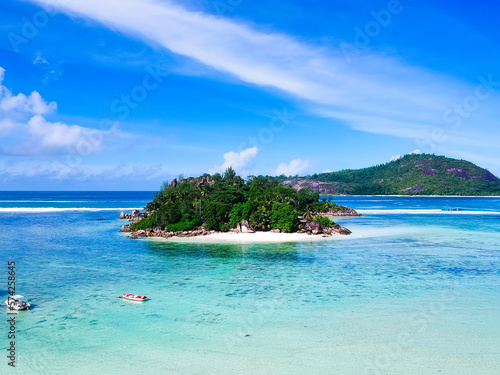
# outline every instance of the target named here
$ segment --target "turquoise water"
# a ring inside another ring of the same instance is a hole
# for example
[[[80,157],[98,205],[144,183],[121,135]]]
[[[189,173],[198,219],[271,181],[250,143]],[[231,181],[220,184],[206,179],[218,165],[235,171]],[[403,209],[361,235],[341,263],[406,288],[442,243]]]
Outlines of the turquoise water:
[[[500,198],[444,198],[340,197],[335,201],[357,208],[376,212],[360,217],[335,219],[353,231],[352,236],[327,241],[275,244],[193,244],[131,239],[120,233],[119,208],[142,208],[153,193],[73,193],[1,193],[0,228],[0,299],[3,305],[7,287],[7,261],[14,260],[17,266],[17,292],[27,297],[34,307],[31,311],[18,313],[17,322],[17,368],[8,368],[6,355],[0,361],[1,373],[40,374],[410,374],[498,374],[500,366],[500,245]],[[149,295],[151,301],[140,304],[116,298],[123,292]],[[4,354],[8,348],[6,314],[4,324],[0,324],[0,348]],[[462,208],[465,212],[428,212],[442,208]],[[413,210],[414,215],[389,211],[395,209]],[[23,207],[33,208],[32,212],[18,211]]]

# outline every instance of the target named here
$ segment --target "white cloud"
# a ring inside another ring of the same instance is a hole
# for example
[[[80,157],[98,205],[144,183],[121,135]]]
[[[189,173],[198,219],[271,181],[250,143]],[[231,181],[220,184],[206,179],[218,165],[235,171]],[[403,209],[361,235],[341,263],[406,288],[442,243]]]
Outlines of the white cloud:
[[[228,167],[232,167],[235,171],[240,173],[244,171],[247,167],[250,162],[256,157],[259,151],[255,145],[254,147],[246,149],[240,152],[228,152],[223,155],[224,163],[209,170],[209,174],[224,172]]]
[[[395,161],[403,157],[404,155],[399,154],[391,157],[390,162]],[[411,155],[416,154],[420,154],[422,153],[420,149],[416,149],[407,154]]]
[[[303,174],[311,165],[310,159],[303,160],[300,158],[292,160],[289,164],[283,163],[279,164],[276,169],[271,172],[271,175],[278,176],[282,175],[289,176],[293,176]]]
[[[110,131],[102,132],[75,125],[68,125],[64,123],[47,121],[44,115],[54,112],[57,108],[57,103],[45,101],[38,92],[34,91],[28,96],[22,93],[15,95],[2,84],[4,77],[5,70],[0,67],[0,137],[6,138],[8,142],[1,142],[5,145],[0,149],[0,153],[12,155],[35,155],[52,154],[71,151],[83,155],[100,152],[104,137],[117,132],[116,126]]]
[[[9,116],[17,116],[17,117],[29,114],[40,115],[48,114],[56,110],[57,106],[55,102],[48,103],[42,99],[41,95],[38,92],[34,91],[28,96],[21,93],[14,96],[6,87],[2,85],[0,93],[0,116],[4,117]],[[0,67],[1,71],[4,69]]]

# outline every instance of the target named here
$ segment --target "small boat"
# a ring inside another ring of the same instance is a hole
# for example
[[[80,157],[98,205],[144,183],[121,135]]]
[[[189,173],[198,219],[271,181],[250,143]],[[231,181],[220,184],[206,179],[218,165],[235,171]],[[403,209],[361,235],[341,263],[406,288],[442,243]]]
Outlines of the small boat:
[[[26,310],[30,310],[31,306],[28,302],[22,301],[23,296],[19,295],[15,295],[13,296],[9,296],[5,302],[6,305],[9,310],[13,311]]]
[[[129,300],[134,301],[143,302],[147,300],[147,297],[145,296],[141,296],[139,295],[122,293],[122,297]]]

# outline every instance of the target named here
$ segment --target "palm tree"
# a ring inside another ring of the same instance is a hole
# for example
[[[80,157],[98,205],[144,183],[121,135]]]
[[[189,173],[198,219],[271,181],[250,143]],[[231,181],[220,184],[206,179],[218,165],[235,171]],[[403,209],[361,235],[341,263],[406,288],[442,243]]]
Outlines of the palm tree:
[[[303,217],[303,218],[308,219],[312,219],[313,217],[313,216],[310,210],[308,210],[304,212]]]

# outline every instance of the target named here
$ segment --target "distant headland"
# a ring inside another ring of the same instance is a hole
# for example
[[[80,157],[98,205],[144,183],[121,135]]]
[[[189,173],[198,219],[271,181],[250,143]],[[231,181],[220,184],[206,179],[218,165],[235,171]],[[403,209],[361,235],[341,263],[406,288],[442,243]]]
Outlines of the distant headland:
[[[500,196],[500,179],[487,170],[467,161],[429,154],[409,154],[385,164],[354,170],[345,170],[311,175],[303,177],[297,176],[293,177],[289,176],[270,177],[296,189],[307,189],[325,195],[413,195],[424,196],[428,195],[449,196]]]

